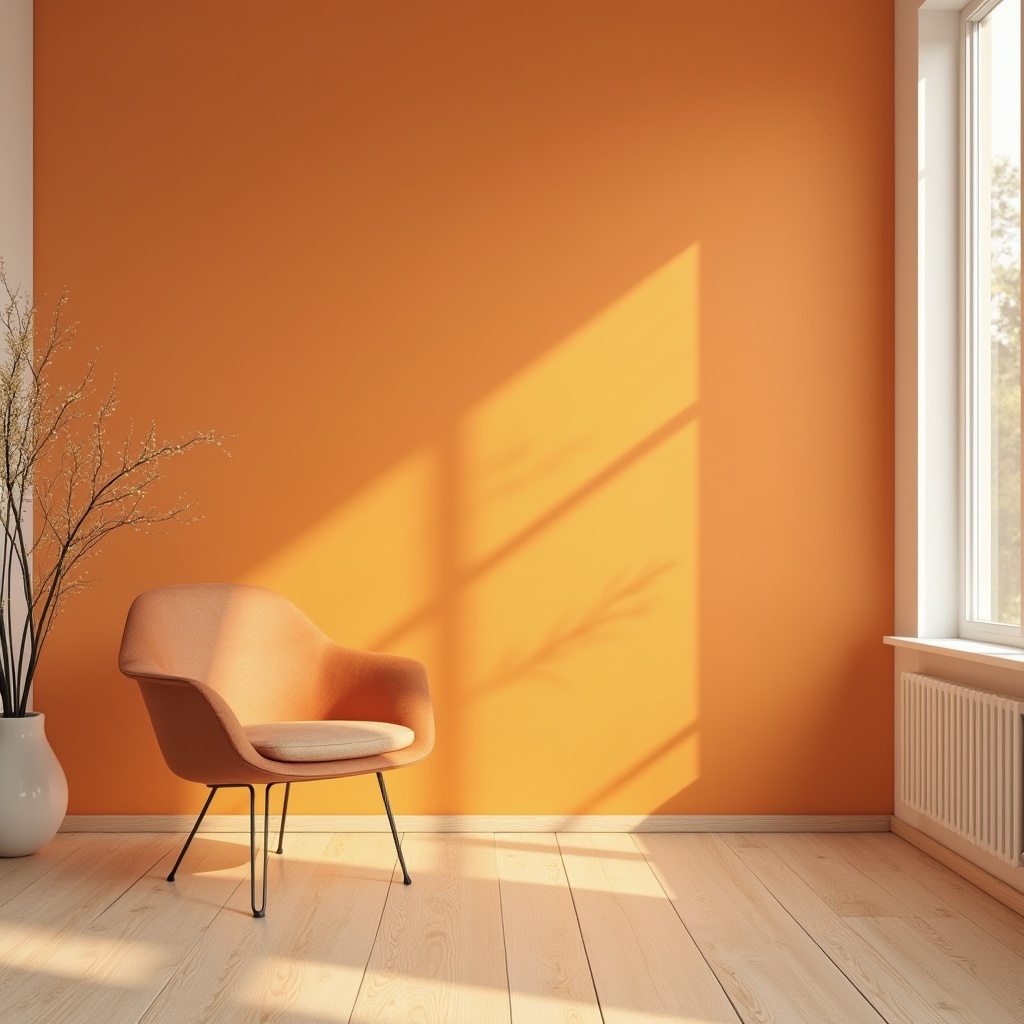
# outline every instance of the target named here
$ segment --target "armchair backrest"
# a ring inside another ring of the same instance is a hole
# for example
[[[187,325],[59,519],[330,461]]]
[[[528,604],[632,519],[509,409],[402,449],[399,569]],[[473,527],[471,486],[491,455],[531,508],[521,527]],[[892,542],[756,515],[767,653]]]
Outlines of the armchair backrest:
[[[134,677],[185,679],[203,683],[221,695],[242,724],[300,718],[330,641],[294,604],[282,595],[259,587],[229,584],[191,584],[154,589],[140,594],[129,609],[119,659],[120,671]]]

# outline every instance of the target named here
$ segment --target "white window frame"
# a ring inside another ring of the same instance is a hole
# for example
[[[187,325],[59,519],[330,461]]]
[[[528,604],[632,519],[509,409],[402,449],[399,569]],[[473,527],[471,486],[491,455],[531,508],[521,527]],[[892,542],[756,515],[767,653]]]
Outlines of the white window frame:
[[[1024,646],[1023,626],[986,621],[974,616],[978,598],[979,579],[988,578],[990,571],[979,564],[986,556],[975,557],[974,535],[978,523],[991,520],[990,493],[972,488],[973,480],[986,477],[991,454],[982,432],[976,432],[978,406],[988,409],[982,394],[988,390],[990,376],[984,365],[990,354],[987,346],[974,347],[981,318],[986,316],[987,289],[985,285],[987,266],[983,232],[978,229],[985,209],[978,199],[984,184],[974,141],[989,112],[987,98],[979,93],[979,78],[973,72],[983,56],[979,51],[982,36],[973,28],[1004,0],[972,0],[960,10],[960,46],[959,83],[960,99],[958,180],[959,212],[958,249],[960,312],[959,323],[960,376],[959,541],[959,636],[967,639],[1014,646]]]
[[[963,638],[960,625],[962,486],[960,478],[961,388],[959,270],[959,139],[961,59],[960,13],[965,0],[894,0],[895,78],[895,558],[893,631],[885,642],[911,653],[897,655],[897,665],[949,675],[952,665],[974,661],[979,672],[1007,672],[1014,678],[1024,675],[1024,648]]]

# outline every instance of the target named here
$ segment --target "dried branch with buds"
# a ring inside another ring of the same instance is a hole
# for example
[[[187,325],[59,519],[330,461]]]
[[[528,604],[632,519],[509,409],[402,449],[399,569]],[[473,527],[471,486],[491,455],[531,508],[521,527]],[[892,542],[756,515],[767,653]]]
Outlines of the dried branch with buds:
[[[89,362],[79,382],[71,388],[52,383],[54,359],[72,346],[74,327],[63,324],[66,295],[60,296],[45,332],[37,329],[35,308],[8,280],[0,260],[0,329],[4,333],[0,354],[0,503],[4,528],[0,566],[0,695],[3,717],[24,716],[42,647],[67,597],[88,584],[82,564],[112,532],[129,526],[141,530],[169,520],[186,518],[191,505],[181,502],[168,509],[150,502],[146,495],[160,477],[164,462],[202,444],[222,445],[219,437],[211,432],[196,433],[176,442],[159,441],[154,424],[140,439],[129,435],[117,445],[107,435],[116,404],[115,389],[97,400],[94,388],[95,362]]]

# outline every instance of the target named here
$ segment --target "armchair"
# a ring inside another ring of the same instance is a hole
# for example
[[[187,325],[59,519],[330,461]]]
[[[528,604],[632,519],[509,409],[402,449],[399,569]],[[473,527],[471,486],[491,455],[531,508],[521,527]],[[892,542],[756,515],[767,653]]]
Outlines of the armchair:
[[[207,785],[212,790],[167,880],[171,882],[218,789],[245,788],[249,791],[251,894],[253,916],[264,917],[266,908],[270,789],[284,783],[285,790],[277,852],[281,854],[291,783],[376,773],[406,885],[410,883],[382,772],[418,762],[432,750],[434,735],[432,709],[425,667],[410,658],[346,649],[333,642],[284,596],[259,587],[225,584],[191,584],[149,590],[136,597],[128,613],[119,656],[120,672],[138,682],[162,753],[169,769],[181,778]],[[262,903],[256,903],[256,786],[264,785]]]

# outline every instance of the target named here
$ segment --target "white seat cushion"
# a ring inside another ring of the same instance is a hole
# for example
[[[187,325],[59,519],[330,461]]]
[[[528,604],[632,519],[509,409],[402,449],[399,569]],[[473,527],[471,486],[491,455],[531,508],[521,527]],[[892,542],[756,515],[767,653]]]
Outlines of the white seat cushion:
[[[315,762],[341,760],[372,756],[402,749],[409,746],[414,740],[414,732],[404,726],[388,723],[365,721],[310,721],[273,723],[245,726],[244,731],[257,752],[268,759],[286,762]]]

